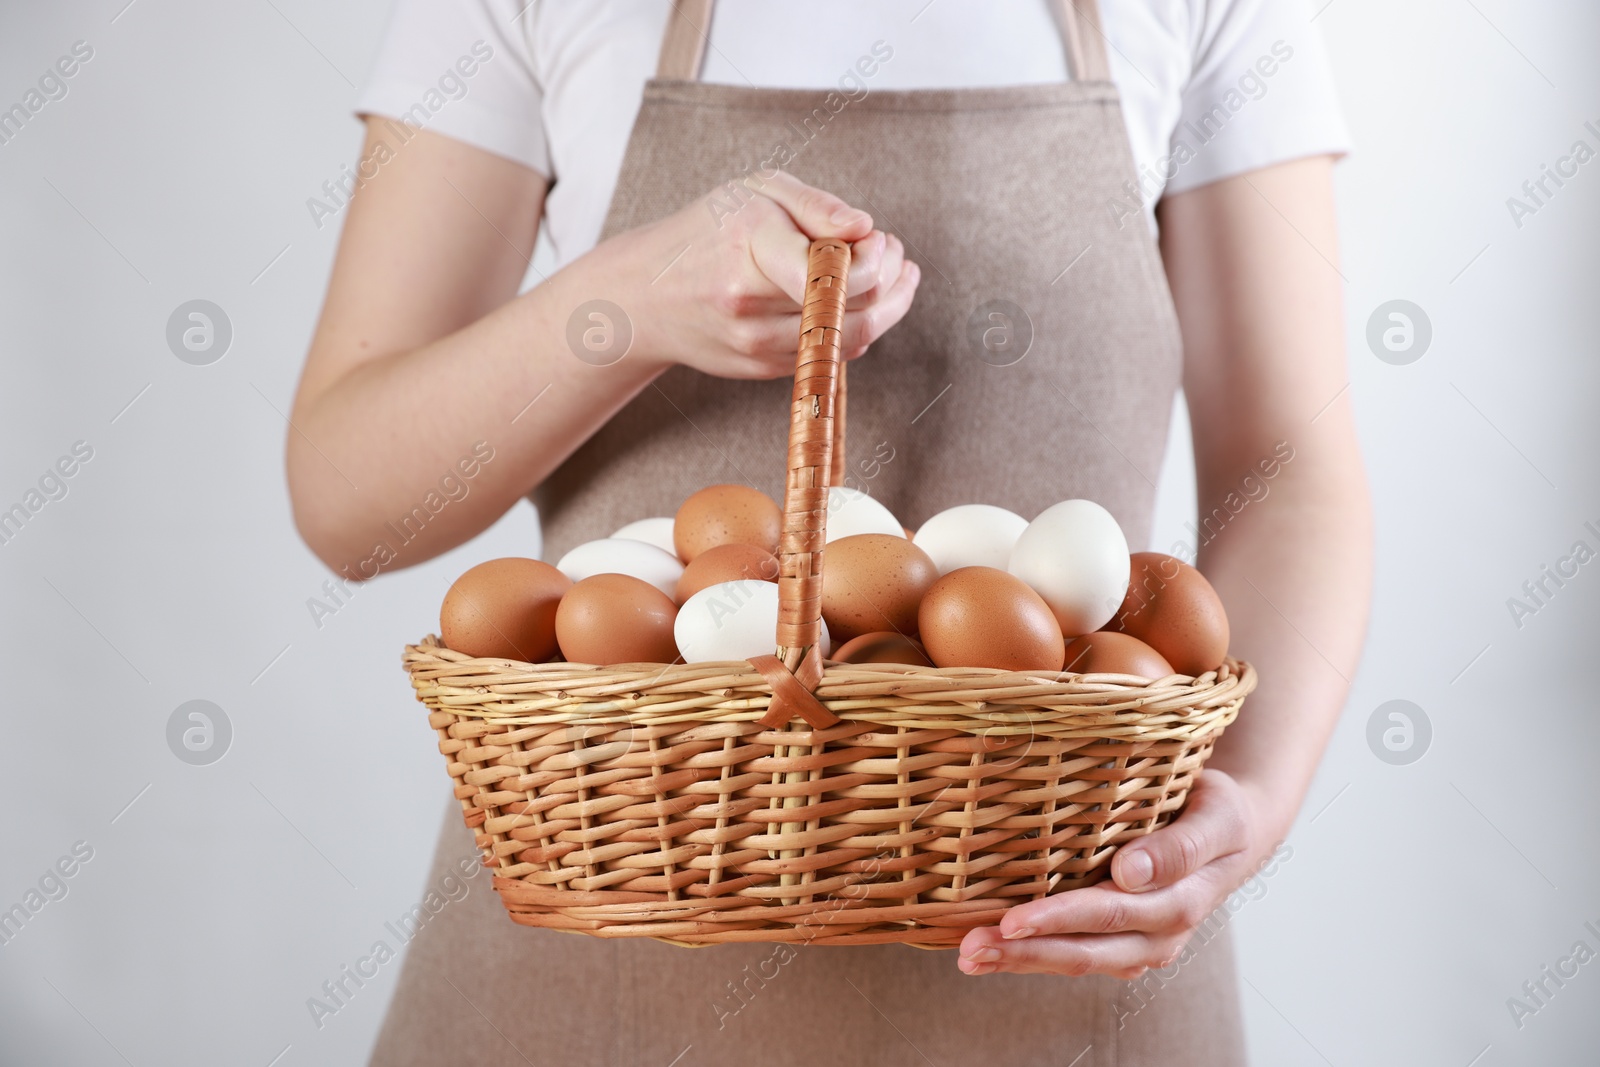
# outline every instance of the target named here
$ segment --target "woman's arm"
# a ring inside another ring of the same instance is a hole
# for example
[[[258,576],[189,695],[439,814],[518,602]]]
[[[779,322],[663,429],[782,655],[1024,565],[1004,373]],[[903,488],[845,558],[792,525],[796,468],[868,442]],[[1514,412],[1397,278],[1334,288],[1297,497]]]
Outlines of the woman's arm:
[[[407,566],[448,550],[489,526],[665,369],[679,362],[722,377],[768,378],[792,373],[808,242],[829,235],[855,242],[846,345],[855,356],[906,312],[920,276],[898,240],[873,230],[869,216],[780,172],[758,183],[739,212],[720,218],[698,200],[670,217],[606,241],[521,296],[516,295],[533,249],[547,182],[538,172],[445,137],[420,130],[384,163],[351,202],[326,301],[297,393],[287,447],[288,478],[297,526],[322,561],[353,575],[385,536],[384,525],[408,515],[483,440],[496,457],[473,477],[469,493],[435,515],[390,565]],[[568,321],[582,304],[597,298],[619,305],[632,323],[633,340],[626,357],[605,367],[578,357],[567,342]],[[366,159],[380,134],[369,126]]]
[[[1173,198],[1162,213],[1163,243],[1185,340],[1185,387],[1193,429],[1200,510],[1206,516],[1249,476],[1268,494],[1248,504],[1199,549],[1199,564],[1229,610],[1233,654],[1258,666],[1261,680],[1244,713],[1224,735],[1210,763],[1257,794],[1260,846],[1269,850],[1288,833],[1347,695],[1365,637],[1372,575],[1372,513],[1348,388],[1336,225],[1331,188],[1331,160],[1321,157],[1290,163]],[[1262,461],[1278,474],[1263,478]]]
[[[1160,205],[1162,249],[1182,329],[1201,518],[1220,506],[1229,517],[1199,551],[1199,562],[1230,613],[1232,653],[1258,667],[1260,686],[1222,739],[1179,819],[1118,851],[1112,882],[1013,907],[998,926],[970,932],[962,946],[961,970],[973,974],[1010,971],[1131,976],[1177,958],[1197,926],[1255,870],[1288,832],[1347,694],[1364,636],[1371,581],[1371,511],[1348,394],[1330,160],[1320,157],[1282,164],[1171,196]]]

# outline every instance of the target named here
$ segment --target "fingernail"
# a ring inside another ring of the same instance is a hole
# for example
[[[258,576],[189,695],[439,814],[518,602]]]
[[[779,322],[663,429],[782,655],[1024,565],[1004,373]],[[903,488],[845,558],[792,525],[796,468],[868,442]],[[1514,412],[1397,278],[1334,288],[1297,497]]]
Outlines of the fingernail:
[[[858,222],[866,217],[862,211],[846,206],[838,209],[830,216],[830,220],[833,224],[842,226]]]
[[[1008,933],[1004,933],[1003,937],[1010,940],[1022,939],[1033,936],[1037,933],[1036,929],[1032,927],[1020,927]]]
[[[971,965],[963,965],[964,973],[971,976],[980,976],[990,974],[996,971],[996,966],[989,964],[973,964]]]
[[[1121,868],[1122,876],[1121,881],[1126,889],[1137,889],[1149,883],[1153,876],[1153,863],[1147,852],[1141,849],[1124,854]]]
[[[998,961],[1001,955],[998,949],[990,946],[985,946],[968,954],[966,958],[973,963],[984,964]]]

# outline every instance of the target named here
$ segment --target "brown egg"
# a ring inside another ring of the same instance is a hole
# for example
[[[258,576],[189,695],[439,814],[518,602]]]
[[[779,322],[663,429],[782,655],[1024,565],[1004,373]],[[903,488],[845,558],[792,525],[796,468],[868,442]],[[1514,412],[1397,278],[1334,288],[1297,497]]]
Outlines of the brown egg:
[[[504,658],[534,663],[550,659],[557,651],[555,624],[558,602],[573,583],[548,563],[526,558],[500,558],[475,565],[453,583],[443,601],[440,618],[441,637],[447,648],[474,657]]]
[[[1066,645],[1064,671],[1080,674],[1125,674],[1153,680],[1175,673],[1169,663],[1151,647],[1136,639],[1117,632],[1099,631],[1078,637]]]
[[[840,646],[829,658],[834,661],[857,664],[892,663],[932,667],[932,663],[923,649],[916,641],[899,633],[875,632],[858,636]]]
[[[709,586],[737,580],[756,580],[776,582],[779,574],[779,565],[776,557],[764,549],[748,544],[724,544],[706,550],[685,567],[676,587],[676,601],[680,606],[695,593]]]
[[[782,528],[782,511],[778,504],[761,491],[742,485],[719,485],[703,489],[690,496],[677,512],[674,525],[674,543],[680,559],[687,565],[708,549],[725,544],[743,544],[755,546],[776,555]]]
[[[1220,666],[1227,652],[1230,636],[1229,624],[1221,600],[1205,577],[1195,568],[1172,556],[1156,552],[1138,552],[1131,555],[1131,579],[1122,605],[1104,629],[1134,636],[1158,652],[1176,672],[1196,677]]]
[[[1060,671],[1064,655],[1064,642],[1059,623],[1045,601],[1021,580],[996,568],[973,566],[955,569],[938,580],[923,597],[918,613],[922,643],[933,662],[940,667],[982,667],[1021,671]]]
[[[604,665],[623,663],[672,663],[679,658],[673,635],[677,608],[670,598],[649,583],[625,574],[602,573],[579,581],[563,597],[555,621],[556,635],[564,658],[570,662]]]
[[[937,566],[924,551],[905,538],[884,534],[857,534],[828,543],[824,559],[821,604],[822,614],[835,641],[846,641],[867,633],[890,631],[911,635],[917,631],[918,606],[924,594],[940,578]]]

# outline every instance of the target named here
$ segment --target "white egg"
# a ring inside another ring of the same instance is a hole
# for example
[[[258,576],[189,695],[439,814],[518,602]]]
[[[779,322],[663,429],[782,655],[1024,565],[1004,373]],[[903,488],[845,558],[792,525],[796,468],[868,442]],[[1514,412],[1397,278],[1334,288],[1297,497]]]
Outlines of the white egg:
[[[1068,640],[1099,629],[1112,618],[1125,597],[1130,577],[1130,556],[1125,536],[1113,516],[1104,507],[1092,501],[1077,499],[1054,504],[1029,523],[1012,550],[1007,570],[1033,588],[1051,608]]]
[[[618,538],[641,541],[661,549],[671,555],[676,556],[676,547],[674,541],[674,518],[669,516],[648,518],[629,523],[611,535],[612,540]]]
[[[620,573],[638,578],[660,589],[669,597],[674,597],[677,582],[685,568],[676,556],[653,545],[627,538],[610,538],[591,541],[573,548],[555,566],[574,583],[600,573]]]
[[[1003,570],[1007,569],[1012,550],[1028,522],[1019,515],[1003,508],[984,504],[970,504],[950,508],[931,517],[915,534],[913,542],[933,560],[942,575],[966,566],[983,566]]]
[[[679,608],[674,627],[675,641],[686,663],[746,660],[755,656],[773,654],[776,646],[776,629],[778,618],[778,587],[775,583],[756,580],[739,580],[710,586],[694,594]],[[821,640],[825,656],[832,650],[831,638],[824,621]]]
[[[831,542],[844,537],[862,534],[885,534],[904,537],[904,528],[886,507],[864,491],[846,487],[829,487],[829,510],[826,521],[826,541]]]

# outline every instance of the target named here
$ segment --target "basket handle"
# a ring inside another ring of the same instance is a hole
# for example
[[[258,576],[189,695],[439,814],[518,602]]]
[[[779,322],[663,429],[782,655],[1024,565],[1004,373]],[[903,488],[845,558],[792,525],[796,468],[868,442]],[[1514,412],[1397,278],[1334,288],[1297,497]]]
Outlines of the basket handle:
[[[755,657],[750,662],[767,678],[775,696],[762,724],[777,729],[797,714],[819,730],[839,721],[810,692],[822,679],[821,622],[821,591],[829,486],[841,474],[843,462],[844,367],[841,349],[850,248],[845,241],[829,237],[811,242],[791,408],[783,534],[780,545],[779,602],[775,657]]]

